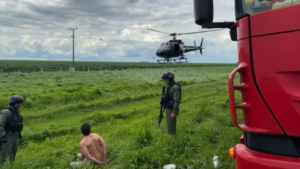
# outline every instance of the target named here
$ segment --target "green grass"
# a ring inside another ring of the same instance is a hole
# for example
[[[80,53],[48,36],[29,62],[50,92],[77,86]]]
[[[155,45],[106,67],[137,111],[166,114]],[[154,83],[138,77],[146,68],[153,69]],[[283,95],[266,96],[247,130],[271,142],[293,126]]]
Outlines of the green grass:
[[[92,131],[102,136],[108,145],[108,156],[109,164],[107,168],[116,169],[140,168],[144,169],[161,168],[166,164],[175,163],[178,168],[213,169],[212,160],[214,155],[219,156],[220,163],[219,168],[227,169],[234,168],[234,162],[229,158],[228,150],[238,142],[241,132],[232,124],[231,120],[228,100],[227,79],[230,72],[236,66],[211,66],[207,67],[181,68],[130,70],[87,72],[50,72],[28,73],[3,73],[0,80],[1,88],[0,106],[5,107],[11,95],[18,94],[25,96],[26,100],[21,110],[24,117],[24,124],[23,139],[20,144],[16,162],[12,167],[8,165],[2,168],[69,168],[69,164],[79,151],[79,143],[82,138],[79,127],[86,122],[92,124]],[[182,103],[180,107],[177,130],[178,136],[175,138],[168,136],[165,117],[160,128],[158,125],[159,105],[161,89],[164,84],[160,79],[162,74],[167,71],[173,71],[177,80],[181,83],[183,91]]]
[[[142,63],[136,62],[91,62],[75,61],[75,65],[76,71],[86,71],[91,70],[89,71],[104,70],[115,70],[134,69],[138,68],[139,69],[147,69],[173,67],[200,67],[221,66],[232,66],[237,64],[209,64],[197,63],[165,64],[160,64],[156,62],[140,62]],[[30,72],[53,71],[69,71],[69,68],[72,67],[72,61],[17,61],[13,61],[5,60],[0,62],[0,72]]]

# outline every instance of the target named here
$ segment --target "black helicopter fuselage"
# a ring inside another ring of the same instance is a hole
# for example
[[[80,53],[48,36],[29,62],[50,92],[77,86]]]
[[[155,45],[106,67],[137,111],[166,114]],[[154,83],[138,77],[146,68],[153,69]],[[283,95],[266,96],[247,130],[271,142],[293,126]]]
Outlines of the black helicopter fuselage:
[[[177,42],[165,42],[167,43],[162,43],[159,49],[157,50],[156,54],[158,57],[165,58],[170,58],[175,57],[182,56],[184,52],[184,48],[183,45]]]
[[[170,40],[169,42],[163,43],[161,45],[159,49],[157,50],[156,55],[159,57],[167,59],[175,57],[181,57],[185,55],[183,54],[189,52],[193,51],[200,50],[201,55],[203,47],[202,49],[203,38],[201,44],[198,48],[195,43],[195,46],[186,46],[182,45],[185,44],[180,40]]]
[[[170,42],[162,43],[160,47],[156,52],[156,55],[159,57],[164,58],[163,60],[164,64],[166,61],[168,62],[173,60],[171,58],[177,57],[179,58],[173,59],[176,63],[176,59],[179,60],[181,62],[180,60],[185,59],[187,63],[187,59],[184,55],[184,53],[185,53],[199,50],[201,55],[202,53],[202,47],[203,41],[203,37],[200,46],[198,47],[197,48],[195,40],[194,43],[195,46],[183,46],[184,43],[180,39],[176,39],[176,36],[181,35],[193,34],[200,33],[215,31],[220,31],[218,30],[200,31],[196,32],[182,33],[168,33],[151,29],[147,29],[151,31],[163,33],[173,37],[173,40],[168,41]],[[156,60],[160,63],[161,60]]]

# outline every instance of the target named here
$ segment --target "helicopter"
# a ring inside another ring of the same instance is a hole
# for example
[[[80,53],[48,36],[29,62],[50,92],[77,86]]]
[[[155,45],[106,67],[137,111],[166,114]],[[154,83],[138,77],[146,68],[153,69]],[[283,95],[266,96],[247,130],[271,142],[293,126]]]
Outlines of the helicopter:
[[[194,40],[194,46],[184,46],[184,42],[182,40],[178,39],[176,39],[176,36],[189,34],[204,33],[204,32],[219,31],[223,29],[204,31],[195,32],[185,33],[168,33],[151,29],[146,29],[148,30],[163,33],[173,37],[174,38],[168,41],[170,42],[162,43],[160,47],[156,52],[156,55],[161,58],[165,58],[163,59],[158,60],[157,59],[158,63],[165,64],[166,62],[171,63],[172,63],[172,57],[175,63],[182,63],[181,60],[186,60],[187,63],[187,57],[183,54],[185,53],[199,50],[201,55],[202,53],[202,49],[205,49],[202,47],[203,43],[203,37],[200,46],[196,46],[196,42]]]

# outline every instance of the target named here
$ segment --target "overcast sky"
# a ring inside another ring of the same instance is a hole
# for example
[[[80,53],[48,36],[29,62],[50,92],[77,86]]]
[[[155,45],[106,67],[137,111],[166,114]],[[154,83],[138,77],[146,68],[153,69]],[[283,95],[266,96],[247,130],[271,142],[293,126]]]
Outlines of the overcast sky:
[[[0,59],[41,60],[72,60],[72,41],[70,28],[79,27],[75,32],[75,60],[94,61],[123,61],[134,62],[147,61],[154,62],[157,58],[155,54],[157,49],[162,42],[168,41],[171,37],[167,37],[163,34],[147,31],[147,27],[165,32],[176,33],[194,32],[202,30],[200,26],[196,25],[194,21],[193,0],[0,0]],[[194,39],[199,46],[202,37],[204,38],[203,49],[203,55],[193,52],[186,54],[190,62],[207,63],[236,63],[238,59],[236,42],[231,42],[229,34],[229,30],[223,30],[219,32],[178,36],[180,39],[184,40],[185,45],[194,45]],[[234,21],[234,2],[229,0],[215,0],[215,4],[214,21]],[[100,37],[104,41],[99,41]]]

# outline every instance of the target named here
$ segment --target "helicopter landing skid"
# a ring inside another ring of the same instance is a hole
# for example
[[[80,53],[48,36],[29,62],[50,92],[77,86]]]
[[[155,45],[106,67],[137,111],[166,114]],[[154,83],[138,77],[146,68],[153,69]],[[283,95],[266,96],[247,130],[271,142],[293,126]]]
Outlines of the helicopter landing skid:
[[[175,61],[173,62],[180,63],[184,63],[180,61],[184,59],[186,60],[186,64],[188,62],[186,57],[181,57],[177,59],[172,59]]]
[[[161,64],[172,63],[172,60],[171,61],[171,62],[170,62],[165,59],[160,59],[162,60],[157,60],[159,64],[160,63]],[[159,62],[162,61],[164,62]],[[166,63],[166,61],[167,61],[167,62]]]

